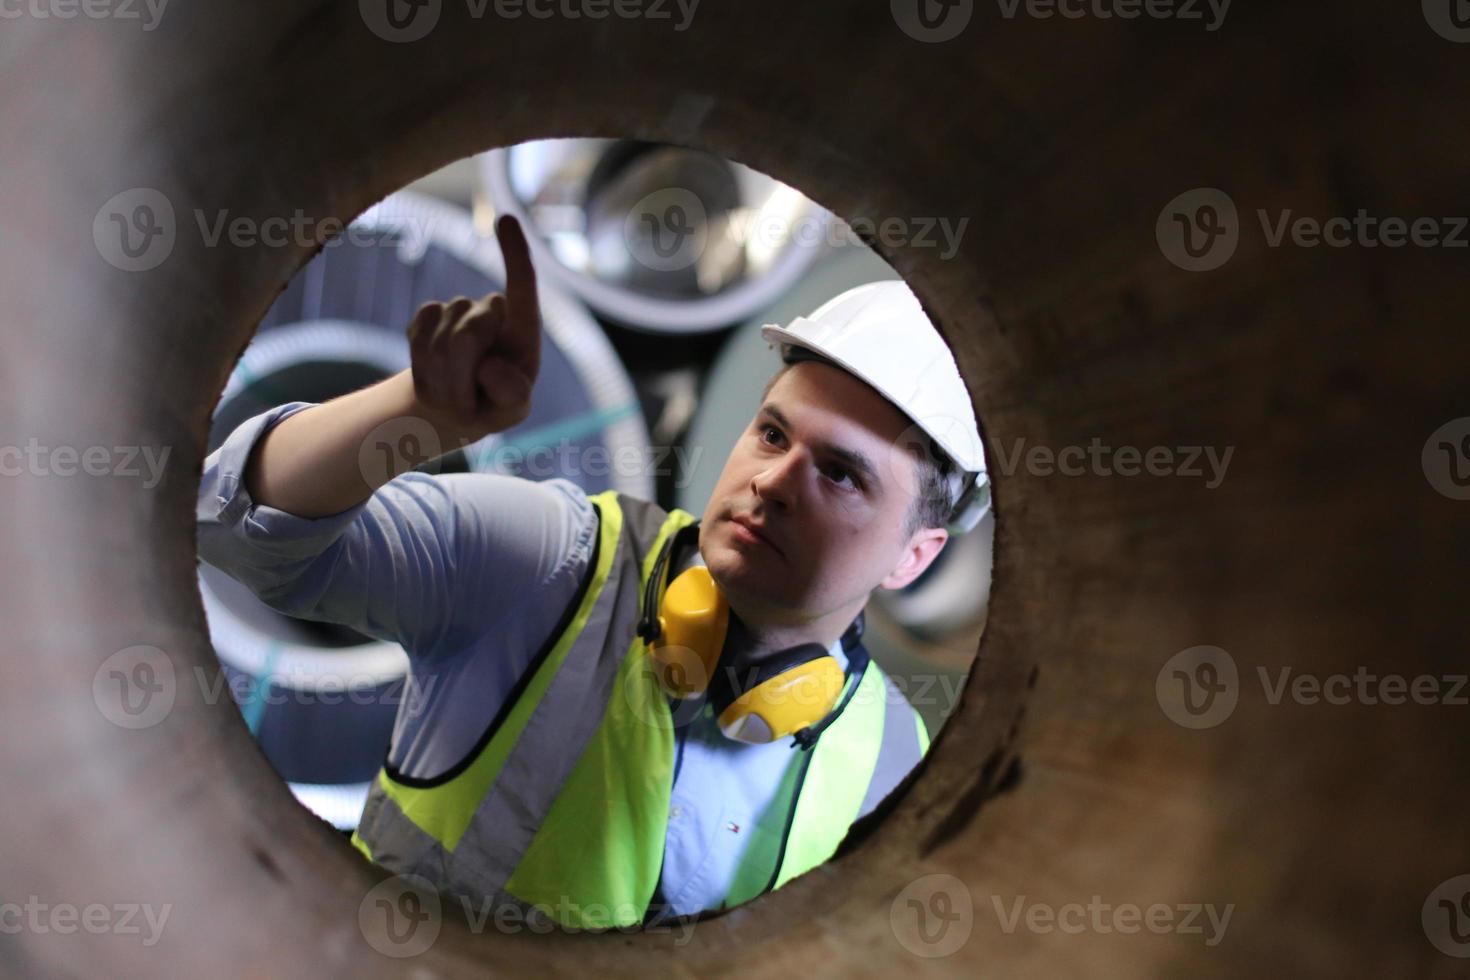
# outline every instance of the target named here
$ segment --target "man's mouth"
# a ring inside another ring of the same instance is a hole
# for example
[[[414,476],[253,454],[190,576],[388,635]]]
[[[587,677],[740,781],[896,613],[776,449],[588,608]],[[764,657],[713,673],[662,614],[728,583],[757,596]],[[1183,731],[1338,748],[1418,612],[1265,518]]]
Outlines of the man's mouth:
[[[737,537],[752,543],[758,542],[766,545],[784,557],[784,554],[762,526],[752,523],[748,519],[738,516],[732,516],[729,520]]]

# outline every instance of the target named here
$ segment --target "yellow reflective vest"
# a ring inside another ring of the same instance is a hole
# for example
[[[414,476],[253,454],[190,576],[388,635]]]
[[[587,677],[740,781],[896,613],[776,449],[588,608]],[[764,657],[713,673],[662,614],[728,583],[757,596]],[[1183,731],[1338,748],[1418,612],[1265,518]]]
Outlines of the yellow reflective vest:
[[[674,766],[674,719],[635,630],[643,591],[665,539],[696,520],[690,513],[608,491],[589,497],[599,515],[600,529],[582,587],[512,701],[461,764],[430,781],[379,771],[352,842],[366,857],[399,874],[422,876],[442,892],[478,902],[490,898],[577,928],[609,928],[643,923],[661,873]],[[768,865],[738,873],[724,904],[734,906],[785,882],[830,858],[886,768],[884,786],[891,786],[893,760],[912,760],[928,750],[923,723],[906,704],[892,704],[892,686],[864,651],[856,690],[839,716],[802,755],[786,835],[778,855],[751,855]]]

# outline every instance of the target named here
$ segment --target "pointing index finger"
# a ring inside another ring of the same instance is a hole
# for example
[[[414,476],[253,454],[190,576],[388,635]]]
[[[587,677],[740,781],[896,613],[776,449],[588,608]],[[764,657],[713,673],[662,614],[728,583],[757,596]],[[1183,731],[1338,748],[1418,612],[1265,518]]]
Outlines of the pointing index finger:
[[[539,326],[539,308],[536,290],[536,276],[525,234],[518,220],[510,214],[505,214],[497,221],[496,230],[506,270],[506,295],[508,303],[508,314],[505,326],[507,334],[522,341],[532,336]]]

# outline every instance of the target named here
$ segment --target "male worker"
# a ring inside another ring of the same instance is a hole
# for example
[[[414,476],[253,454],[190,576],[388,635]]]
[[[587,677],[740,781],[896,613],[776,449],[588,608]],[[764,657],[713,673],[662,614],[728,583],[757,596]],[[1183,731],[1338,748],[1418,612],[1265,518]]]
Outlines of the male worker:
[[[289,402],[246,421],[206,460],[198,508],[200,554],[284,614],[341,624],[404,646],[419,695],[402,703],[390,747],[353,842],[372,861],[473,901],[505,902],[572,927],[618,927],[731,906],[778,886],[830,857],[854,820],[871,811],[921,759],[929,740],[921,719],[861,645],[862,611],[873,588],[903,588],[928,568],[952,531],[971,528],[989,500],[976,422],[952,355],[906,286],[887,281],[854,288],[785,328],[764,328],[787,362],[767,386],[762,407],[731,451],[702,519],[610,491],[590,496],[565,478],[536,482],[495,474],[422,474],[411,456],[384,463],[376,440],[404,418],[428,427],[446,451],[524,421],[539,368],[541,332],[534,271],[521,227],[507,216],[496,224],[508,274],[505,294],[424,305],[408,327],[413,367],[387,380],[322,404]]]

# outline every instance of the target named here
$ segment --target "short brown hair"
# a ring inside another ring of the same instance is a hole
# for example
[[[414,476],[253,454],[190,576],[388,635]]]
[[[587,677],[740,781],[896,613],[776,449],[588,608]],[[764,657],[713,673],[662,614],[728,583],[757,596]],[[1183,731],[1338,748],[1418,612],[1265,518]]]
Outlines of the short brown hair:
[[[917,491],[906,518],[903,536],[906,540],[922,528],[944,527],[948,522],[956,502],[953,492],[956,469],[955,464],[933,439],[925,436],[923,450],[914,454],[917,476]],[[760,399],[763,404],[776,383],[795,365],[788,359],[766,383]],[[844,370],[841,366],[828,359],[806,352],[804,359],[816,360]]]

